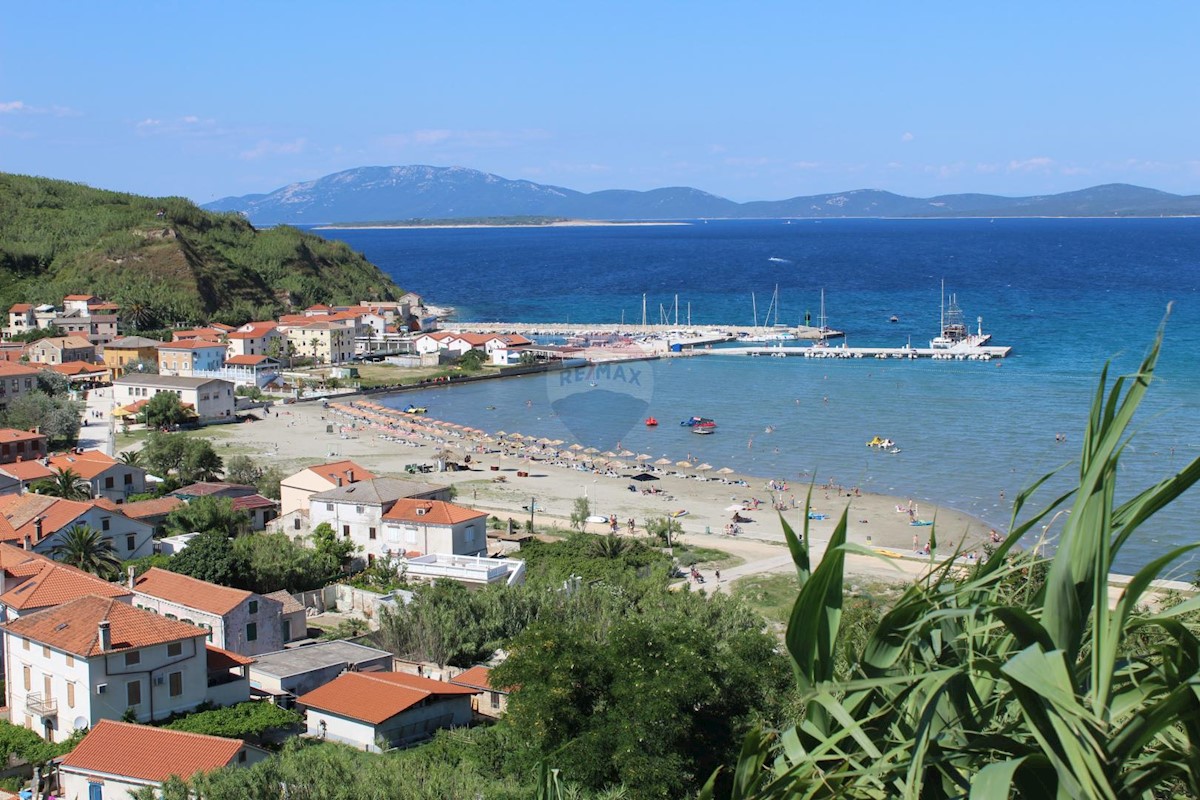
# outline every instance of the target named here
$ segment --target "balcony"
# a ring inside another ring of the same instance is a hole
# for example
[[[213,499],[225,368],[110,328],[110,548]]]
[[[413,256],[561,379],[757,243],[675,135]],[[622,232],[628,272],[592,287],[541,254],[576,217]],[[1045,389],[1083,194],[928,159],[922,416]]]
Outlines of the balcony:
[[[27,695],[25,707],[28,714],[36,716],[45,717],[53,716],[57,714],[57,700],[45,697],[42,693],[31,693]]]

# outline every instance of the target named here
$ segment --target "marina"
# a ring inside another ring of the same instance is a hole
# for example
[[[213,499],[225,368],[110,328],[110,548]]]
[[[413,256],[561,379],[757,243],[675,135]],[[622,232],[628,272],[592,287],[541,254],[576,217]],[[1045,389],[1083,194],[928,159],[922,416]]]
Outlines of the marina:
[[[963,344],[949,348],[879,347],[819,346],[789,347],[776,346],[766,347],[729,347],[715,348],[707,352],[712,355],[744,355],[753,357],[843,359],[924,359],[956,361],[984,361],[1006,358],[1013,349],[1009,346],[998,346]]]

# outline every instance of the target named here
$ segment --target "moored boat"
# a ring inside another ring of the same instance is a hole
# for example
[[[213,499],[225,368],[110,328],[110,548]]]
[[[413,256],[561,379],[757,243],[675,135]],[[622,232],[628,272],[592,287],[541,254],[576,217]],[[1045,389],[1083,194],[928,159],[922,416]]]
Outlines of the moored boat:
[[[649,417],[644,420],[646,427],[654,427],[658,425],[658,420],[653,417]]]

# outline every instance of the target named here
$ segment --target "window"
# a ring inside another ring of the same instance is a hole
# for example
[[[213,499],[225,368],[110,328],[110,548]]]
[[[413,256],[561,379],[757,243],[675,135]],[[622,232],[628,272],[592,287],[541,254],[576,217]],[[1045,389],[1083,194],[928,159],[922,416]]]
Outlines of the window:
[[[123,483],[128,486],[133,484],[133,475],[130,473],[128,473],[123,476]]]
[[[28,650],[30,649],[30,640],[26,639],[22,639],[23,649]]]
[[[286,619],[282,619],[282,639],[284,643],[291,641],[290,620]]]
[[[350,525],[343,525],[343,536],[348,538],[351,534],[350,533]]]
[[[127,684],[127,706],[136,706],[141,704],[141,681],[135,679]]]
[[[355,507],[355,513],[358,515],[362,515],[364,512],[364,507],[360,505]]]
[[[46,645],[42,645],[42,651],[43,657],[49,659],[51,654],[50,648]]]
[[[246,642],[252,642],[257,640],[257,623],[248,623],[246,626]]]
[[[493,709],[500,709],[500,696],[498,692],[490,692],[490,707]]]
[[[167,644],[167,653],[168,657],[179,657],[182,653],[182,642],[172,642]]]
[[[334,507],[332,503],[326,503],[326,511],[333,511]]]
[[[181,696],[183,692],[182,671],[177,671],[169,674],[169,696],[173,697],[177,697]]]
[[[75,687],[74,683],[68,682],[66,688],[66,692],[67,704],[69,708],[74,708],[75,704]]]
[[[135,550],[136,544],[136,536],[133,534],[126,534],[126,548],[127,552],[131,552]]]
[[[109,476],[105,478],[105,488],[110,489],[114,488],[115,480],[113,476]]]
[[[68,653],[66,656],[66,664],[69,668],[74,666],[74,658],[72,654]]]
[[[250,600],[248,604],[248,611],[250,614],[254,614],[258,613],[258,600]]]
[[[374,540],[377,538],[376,533],[376,527],[369,527],[369,539]]]
[[[132,666],[140,664],[140,651],[131,651],[125,653],[125,666]]]
[[[26,692],[31,690],[31,667],[27,665],[23,667],[23,678],[24,688]]]
[[[104,517],[101,521],[101,527],[102,531],[110,531],[110,518]]]

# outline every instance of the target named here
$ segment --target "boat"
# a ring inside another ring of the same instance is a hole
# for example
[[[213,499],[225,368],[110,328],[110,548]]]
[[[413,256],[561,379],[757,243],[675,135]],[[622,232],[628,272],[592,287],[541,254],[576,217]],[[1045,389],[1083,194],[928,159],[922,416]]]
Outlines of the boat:
[[[889,320],[892,323],[898,323],[900,318],[896,315],[892,315]]]
[[[779,289],[777,284],[774,289],[771,302],[763,318],[763,322],[767,330],[759,326],[755,296],[752,292],[752,306],[754,314],[754,333],[740,338],[740,341],[749,343],[758,342],[772,342],[793,341],[797,338],[795,332],[785,324],[779,323],[778,319],[779,311]],[[771,322],[774,313],[773,323]]]
[[[697,428],[715,428],[716,424],[714,420],[697,416],[681,421],[682,426]]]
[[[894,447],[895,443],[889,438],[875,436],[870,441],[866,442],[866,446],[883,450],[886,450]]]
[[[941,294],[940,334],[930,341],[930,349],[945,351],[963,351],[984,345],[991,339],[991,335],[982,333],[982,317],[977,318],[977,334],[971,334],[966,326],[963,312],[957,303],[956,294],[951,294],[947,306],[944,279]]]
[[[658,425],[658,420],[653,417],[649,417],[644,420],[646,427],[654,427]]]
[[[710,435],[715,433],[715,425],[710,426],[701,426],[693,427],[691,431],[692,433],[700,435]]]
[[[428,409],[427,407],[418,407],[411,404],[403,410],[403,413],[412,414],[423,414],[427,413]]]

